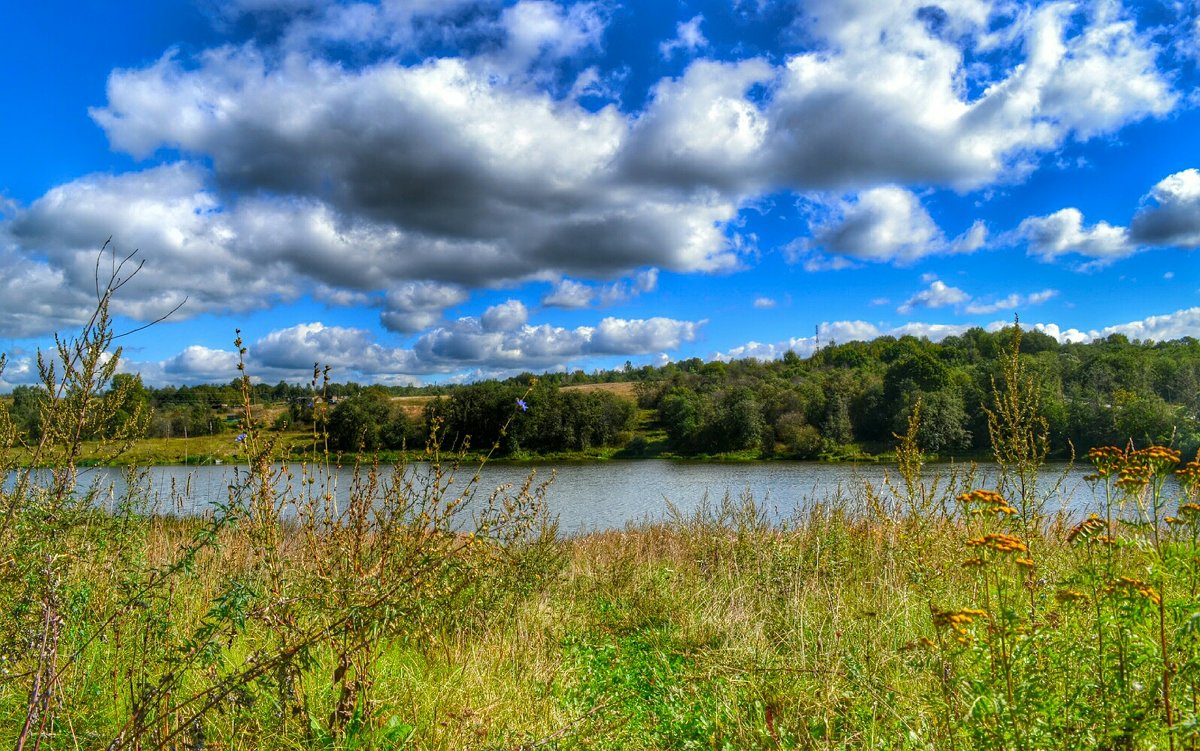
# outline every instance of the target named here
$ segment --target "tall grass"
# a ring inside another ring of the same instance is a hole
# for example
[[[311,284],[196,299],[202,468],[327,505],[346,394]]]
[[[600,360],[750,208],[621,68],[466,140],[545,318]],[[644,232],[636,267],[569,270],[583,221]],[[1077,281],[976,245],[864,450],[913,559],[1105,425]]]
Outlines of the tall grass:
[[[337,457],[316,448],[299,466],[281,464],[273,436],[254,431],[247,388],[245,454],[250,468],[205,517],[177,518],[149,514],[150,489],[132,472],[125,497],[103,512],[75,467],[80,441],[110,428],[123,396],[106,388],[117,361],[103,292],[93,322],[41,364],[48,391],[42,445],[22,448],[54,458],[56,472],[40,475],[8,464],[0,514],[0,742],[18,749],[169,748],[1039,749],[1195,747],[1200,707],[1200,466],[1163,447],[1102,449],[1089,455],[1106,501],[1089,516],[1069,520],[1046,513],[1047,490],[1032,483],[1045,452],[1032,383],[1022,369],[1016,340],[992,399],[992,438],[1002,470],[997,488],[978,488],[973,468],[929,477],[916,444],[920,410],[898,442],[896,471],[883,483],[813,502],[780,523],[750,495],[704,503],[691,514],[669,508],[666,520],[567,538],[559,537],[546,509],[547,485],[532,476],[521,486],[484,492],[478,471],[438,452],[437,431],[421,466],[358,466],[349,489],[333,486]],[[0,444],[9,456],[16,437],[0,412]]]

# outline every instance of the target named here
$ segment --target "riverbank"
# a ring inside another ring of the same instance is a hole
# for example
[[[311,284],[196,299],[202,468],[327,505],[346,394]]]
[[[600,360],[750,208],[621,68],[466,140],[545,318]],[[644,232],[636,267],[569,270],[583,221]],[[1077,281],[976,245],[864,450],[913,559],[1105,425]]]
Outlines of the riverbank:
[[[474,450],[455,455],[465,464],[478,463],[487,457],[489,462],[516,465],[605,462],[616,460],[665,460],[683,462],[731,464],[742,463],[814,462],[852,464],[886,464],[895,462],[895,454],[891,447],[843,447],[806,459],[759,451],[745,451],[711,454],[682,454],[669,450],[664,439],[648,443],[541,454],[526,452],[488,456],[487,452]],[[119,446],[110,441],[83,441],[78,462],[80,466],[132,467],[195,466],[234,464],[246,461],[247,451],[234,432],[216,435],[181,438],[141,438]],[[261,439],[275,442],[275,452],[281,461],[303,461],[325,456],[325,449],[307,431],[262,431]],[[382,450],[370,453],[328,453],[331,459],[344,465],[380,463],[393,464],[425,460],[429,456],[425,450],[403,451]],[[961,461],[991,461],[991,453],[973,452],[955,456],[930,454],[926,457],[930,462]],[[29,452],[15,446],[10,452],[10,458],[17,466],[28,466]]]

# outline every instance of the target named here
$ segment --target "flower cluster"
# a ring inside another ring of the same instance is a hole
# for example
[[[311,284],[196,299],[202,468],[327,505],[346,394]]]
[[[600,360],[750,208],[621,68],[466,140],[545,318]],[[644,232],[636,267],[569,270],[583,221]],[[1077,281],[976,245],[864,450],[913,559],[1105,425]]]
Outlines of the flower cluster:
[[[1087,599],[1087,595],[1079,590],[1064,588],[1055,593],[1055,598],[1061,603],[1068,603]]]
[[[1086,519],[1076,524],[1069,530],[1066,538],[1069,543],[1074,543],[1080,541],[1088,542],[1101,541],[1101,538],[1106,538],[1107,525],[1098,515],[1093,513]]]
[[[966,645],[971,639],[971,635],[967,627],[974,623],[975,619],[988,617],[988,613],[983,610],[968,608],[956,610],[941,610],[934,608],[932,614],[934,626],[938,628],[948,628],[954,632],[956,641]]]
[[[1028,547],[1018,537],[1002,533],[990,533],[979,537],[970,539],[965,543],[969,547],[980,547],[1000,553],[1028,553]]]
[[[1096,469],[1096,474],[1088,476],[1084,479],[1093,480],[1107,478],[1115,474],[1117,478],[1115,485],[1122,490],[1133,493],[1141,491],[1157,476],[1163,476],[1180,462],[1180,451],[1167,447],[1155,445],[1139,450],[1128,449],[1124,450],[1111,446],[1092,448],[1089,452],[1089,458]],[[1200,477],[1200,466],[1197,466],[1197,476]]]
[[[971,514],[980,515],[986,514],[1011,515],[1018,513],[999,493],[983,489],[978,489],[958,495],[956,500],[965,507]]]
[[[1158,606],[1162,601],[1160,594],[1148,583],[1144,581],[1122,576],[1109,583],[1104,591],[1108,594],[1138,595]]]
[[[1182,467],[1176,470],[1175,474],[1181,486],[1188,495],[1195,496],[1200,487],[1200,461],[1189,461]]]
[[[1088,458],[1096,469],[1096,474],[1088,476],[1084,479],[1093,480],[1107,477],[1118,471],[1120,467],[1124,462],[1126,456],[1124,451],[1114,446],[1092,447],[1088,453]]]

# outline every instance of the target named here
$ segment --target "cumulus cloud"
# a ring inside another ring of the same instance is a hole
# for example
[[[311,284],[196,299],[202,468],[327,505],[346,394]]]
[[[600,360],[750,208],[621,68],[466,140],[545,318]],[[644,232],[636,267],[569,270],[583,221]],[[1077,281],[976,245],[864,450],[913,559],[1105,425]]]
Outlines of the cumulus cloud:
[[[781,358],[789,349],[801,356],[810,356],[819,345],[824,346],[830,342],[866,341],[883,336],[898,337],[908,335],[939,341],[949,336],[960,335],[973,326],[965,324],[940,324],[912,322],[884,330],[864,321],[843,321],[820,324],[817,336],[793,338],[775,343],[751,342],[713,355],[713,359],[726,361],[751,357],[765,360]],[[1200,330],[1200,306],[1138,320],[1085,331],[1051,322],[1021,325],[1051,336],[1061,343],[1082,343],[1120,333],[1133,340],[1166,341],[1188,337],[1195,338]],[[1011,320],[990,322],[984,329],[994,332],[1012,325]]]
[[[598,291],[598,300],[601,305],[611,305],[628,300],[639,295],[653,291],[657,288],[658,278],[658,269],[652,268],[637,273],[632,280],[619,282],[602,286]]]
[[[40,382],[35,358],[27,355],[20,356],[7,356],[5,366],[0,373],[0,393],[9,393],[15,386],[24,385],[31,385]]]
[[[311,376],[314,365],[330,366],[336,379],[407,384],[422,376],[438,375],[469,378],[472,373],[489,375],[561,368],[571,361],[601,356],[634,356],[661,353],[695,340],[704,323],[662,318],[636,319],[603,318],[597,325],[571,328],[528,324],[528,312],[520,301],[512,300],[488,308],[481,317],[462,317],[434,328],[417,338],[411,348],[386,346],[368,329],[327,325],[314,321],[272,331],[247,345],[247,373],[263,380],[304,380]],[[192,345],[173,357],[157,362],[125,362],[124,369],[140,372],[148,383],[226,382],[237,375],[237,352]]]
[[[819,346],[852,341],[866,341],[882,335],[877,326],[864,321],[847,321],[825,322],[818,325],[815,335],[811,337],[797,337],[774,343],[763,343],[752,341],[723,352],[714,353],[713,360],[727,361],[736,359],[753,358],[762,360],[779,359],[788,351],[794,352],[798,355],[804,357],[810,356]]]
[[[1131,19],[1104,2],[1078,27],[1068,16],[1070,5],[1052,4],[1037,9],[976,2],[941,3],[936,19],[921,2],[843,3],[827,0],[810,4],[799,23],[799,34],[824,43],[787,61],[767,112],[771,125],[770,145],[777,169],[790,183],[841,189],[869,182],[942,184],[969,189],[1022,174],[1032,167],[1031,153],[1051,149],[1070,137],[1085,139],[1136,119],[1168,113],[1178,100],[1167,78],[1155,65],[1158,50],[1149,33],[1137,30]],[[966,62],[965,51],[974,48],[1003,63]]]
[[[509,300],[504,303],[490,307],[484,312],[481,318],[482,330],[489,332],[504,332],[513,331],[525,325],[528,319],[528,312],[521,300]]]
[[[385,308],[381,315],[381,323],[388,330],[405,333],[410,333],[426,329],[440,319],[445,309],[466,301],[469,296],[468,291],[457,285],[441,284],[429,281],[401,283],[387,292],[385,300]]]
[[[654,291],[658,283],[658,269],[651,268],[636,273],[632,279],[620,281],[605,285],[593,286],[575,280],[561,279],[554,286],[551,291],[542,297],[541,303],[547,307],[570,308],[581,308],[588,307],[594,302],[602,306],[617,304],[642,294]]]
[[[1147,205],[1138,211],[1131,223],[1130,234],[1135,241],[1155,245],[1193,248],[1200,247],[1200,171],[1194,168],[1169,175],[1154,186],[1146,199]]]
[[[934,279],[928,288],[914,295],[896,309],[898,313],[907,314],[917,307],[937,308],[960,304],[970,299],[970,296],[961,289],[946,285],[943,281]]]
[[[1130,255],[1143,248],[1171,246],[1193,249],[1200,246],[1200,171],[1193,168],[1172,174],[1155,184],[1143,199],[1128,228],[1101,221],[1091,226],[1085,225],[1082,213],[1077,208],[1066,208],[1049,215],[1030,217],[1022,221],[1008,239],[1027,242],[1029,254],[1050,260],[1070,253],[1097,259],[1090,267]]]
[[[570,57],[586,49],[599,47],[606,23],[599,6],[593,3],[578,3],[567,8],[546,0],[520,0],[515,5],[505,8],[501,13],[499,21],[506,34],[506,43],[498,58],[500,65],[509,71],[524,71],[540,59],[555,61]]]
[[[609,5],[528,0],[505,4],[450,0],[313,3],[306,0],[240,0],[230,17],[275,15],[278,33],[189,55],[173,50],[149,65],[112,72],[105,104],[90,111],[114,149],[144,160],[179,152],[185,161],[121,175],[90,175],[57,187],[3,224],[24,275],[71,296],[89,288],[93,245],[108,235],[156,256],[118,312],[146,320],[189,298],[182,315],[248,310],[313,293],[334,304],[385,297],[396,285],[418,281],[477,290],[567,277],[600,283],[648,268],[706,274],[738,269],[749,252],[736,239],[740,211],[775,191],[846,193],[797,250],[809,268],[839,268],[861,261],[906,263],[933,253],[969,252],[986,242],[983,224],[947,239],[906,184],[967,190],[1021,178],[1043,156],[1072,139],[1090,139],[1138,120],[1166,115],[1179,103],[1149,30],[1110,2],[1074,14],[1061,2],[1038,7],[956,0],[933,12],[920,0],[873,3],[814,2],[796,23],[797,52],[784,59],[693,60],[678,77],[656,80],[636,110],[580,106],[577,96],[615,71],[587,70],[583,57],[601,50]],[[1195,245],[1193,198],[1184,178],[1157,186],[1154,199],[1134,222],[1134,236]],[[1055,227],[1026,224],[1038,253],[1119,254],[1128,240],[1107,225]],[[400,332],[436,325],[440,309],[384,303],[385,324]],[[0,304],[0,325],[9,336],[49,331],[54,323],[37,313],[8,312]],[[701,47],[700,16],[679,26],[679,44]],[[583,295],[565,286],[547,305],[576,305]],[[368,50],[359,58],[344,55],[347,45]]]
[[[659,48],[662,57],[669,59],[678,51],[685,53],[691,53],[706,46],[708,42],[700,28],[704,20],[703,15],[698,15],[685,22],[676,23],[676,34],[675,38],[660,43]]]
[[[990,314],[1003,310],[1015,310],[1024,306],[1040,305],[1058,295],[1058,290],[1047,289],[1027,295],[1012,293],[1002,298],[986,302],[977,301],[969,303],[965,308],[965,312],[972,315]]]
[[[1187,337],[1200,338],[1200,307],[1194,307],[1168,314],[1151,316],[1140,320],[1105,327],[1092,335],[1101,338],[1114,333],[1122,334],[1131,339],[1141,340],[1166,341]]]
[[[759,309],[771,309],[777,306],[777,302],[772,298],[764,296],[759,296],[754,299],[753,303],[753,307]]]
[[[591,303],[594,293],[592,288],[584,283],[568,279],[562,279],[554,285],[551,291],[544,296],[541,301],[544,306],[566,308],[585,308]]]
[[[811,238],[793,242],[786,251],[792,261],[803,259],[810,270],[846,268],[852,260],[910,262],[929,255],[973,251],[982,246],[986,237],[986,229],[982,223],[976,223],[962,236],[949,241],[912,191],[896,186],[884,186],[863,191],[855,199],[834,201],[813,225]]]
[[[1017,236],[1027,242],[1029,253],[1045,260],[1051,260],[1066,254],[1077,254],[1104,261],[1109,261],[1129,255],[1136,250],[1136,245],[1131,241],[1127,229],[1101,221],[1091,226],[1085,226],[1082,213],[1076,208],[1065,208],[1047,216],[1027,218],[1021,222],[1016,232]]]

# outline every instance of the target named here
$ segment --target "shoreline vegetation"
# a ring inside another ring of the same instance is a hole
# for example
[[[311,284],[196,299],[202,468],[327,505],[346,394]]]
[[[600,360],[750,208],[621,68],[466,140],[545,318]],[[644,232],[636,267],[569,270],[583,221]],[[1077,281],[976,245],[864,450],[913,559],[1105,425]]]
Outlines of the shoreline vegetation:
[[[114,273],[89,325],[41,361],[45,392],[35,441],[0,409],[0,468],[12,481],[0,490],[0,743],[16,749],[720,749],[1194,749],[1200,740],[1200,466],[1167,445],[1097,446],[1086,453],[1103,501],[1078,523],[1045,511],[1053,491],[1037,472],[1051,454],[1054,426],[1044,413],[1044,392],[1014,326],[982,407],[987,443],[999,468],[994,487],[980,488],[969,465],[944,472],[925,463],[926,402],[914,400],[893,440],[894,461],[883,481],[815,502],[776,524],[750,494],[620,529],[563,537],[547,508],[548,480],[482,491],[478,468],[538,422],[532,382],[508,402],[480,463],[464,459],[452,412],[431,415],[422,472],[406,472],[360,463],[347,501],[335,502],[328,483],[336,454],[314,420],[313,450],[299,466],[280,465],[283,435],[264,425],[243,365],[237,440],[251,469],[210,514],[180,518],[145,514],[146,487],[135,477],[110,513],[96,510],[94,493],[77,491],[76,472],[88,441],[100,435],[110,461],[135,444],[150,415],[131,379],[119,379],[107,309]]]
[[[917,440],[928,457],[979,460],[992,454],[986,414],[1015,326],[994,333],[975,328],[936,343],[909,336],[827,345],[806,359],[789,352],[777,361],[703,362],[697,358],[655,367],[521,376],[461,385],[389,387],[334,382],[328,370],[315,369],[309,384],[250,384],[250,419],[241,413],[241,383],[149,388],[135,374],[113,373],[105,397],[121,394],[122,406],[83,435],[81,462],[147,465],[229,462],[243,447],[235,441],[247,423],[276,437],[281,453],[297,458],[328,450],[346,462],[419,458],[437,420],[444,449],[472,457],[518,462],[656,458],[704,461],[891,461],[893,436],[903,432],[918,402],[923,415]],[[1191,457],[1200,447],[1200,341],[1190,337],[1168,342],[1132,342],[1118,334],[1087,344],[1062,344],[1038,331],[1023,331],[1018,338],[1022,363],[1037,384],[1040,414],[1046,419],[1052,459],[1068,460],[1097,446],[1168,445]],[[19,445],[37,445],[47,393],[46,385],[23,385],[0,397],[18,437],[17,462],[30,461]],[[124,452],[110,452],[110,436],[122,432],[136,439]],[[519,398],[526,407],[521,419],[500,433]]]

